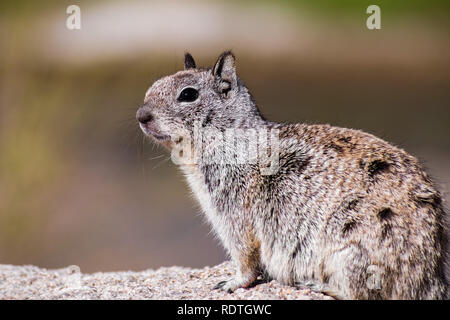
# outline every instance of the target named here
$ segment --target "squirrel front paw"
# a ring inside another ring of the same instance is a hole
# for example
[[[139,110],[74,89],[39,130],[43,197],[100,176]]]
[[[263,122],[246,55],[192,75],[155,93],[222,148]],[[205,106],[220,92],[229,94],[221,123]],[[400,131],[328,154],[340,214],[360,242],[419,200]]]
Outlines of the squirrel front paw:
[[[232,280],[223,281],[219,282],[216,286],[214,286],[212,290],[221,290],[230,293],[234,292],[237,289],[241,287],[244,287],[242,283],[241,284],[237,281],[234,279],[230,279]]]
[[[234,292],[236,289],[241,288],[247,288],[252,285],[255,281],[257,277],[253,275],[248,277],[233,278],[229,280],[220,282],[215,286],[214,286],[212,290],[221,290],[230,293]]]

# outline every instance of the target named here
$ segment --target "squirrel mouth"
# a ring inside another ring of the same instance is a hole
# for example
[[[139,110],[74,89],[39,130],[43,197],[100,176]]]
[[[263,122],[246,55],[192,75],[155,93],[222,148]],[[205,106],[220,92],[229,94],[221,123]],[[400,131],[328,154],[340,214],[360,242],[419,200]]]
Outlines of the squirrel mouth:
[[[147,136],[151,136],[157,140],[160,141],[165,141],[170,139],[170,136],[161,133],[154,128],[146,124],[145,125],[141,123],[140,122],[140,126],[142,130]]]

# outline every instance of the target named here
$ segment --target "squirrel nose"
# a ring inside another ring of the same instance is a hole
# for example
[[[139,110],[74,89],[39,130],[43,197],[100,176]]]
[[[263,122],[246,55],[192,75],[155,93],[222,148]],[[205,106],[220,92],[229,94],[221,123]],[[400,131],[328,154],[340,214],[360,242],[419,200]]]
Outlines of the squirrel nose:
[[[143,109],[145,108],[141,108],[137,111],[136,118],[140,123],[145,124],[149,122],[153,119],[153,117],[149,110]]]

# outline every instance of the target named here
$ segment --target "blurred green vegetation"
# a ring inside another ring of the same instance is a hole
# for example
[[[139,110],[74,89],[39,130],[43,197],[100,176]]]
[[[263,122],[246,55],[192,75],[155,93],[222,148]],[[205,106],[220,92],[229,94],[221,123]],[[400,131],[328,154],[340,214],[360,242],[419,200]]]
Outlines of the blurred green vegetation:
[[[302,11],[306,9],[312,10],[317,13],[331,14],[333,15],[344,16],[356,14],[360,15],[362,10],[373,4],[380,6],[384,12],[394,13],[399,15],[418,14],[423,16],[428,14],[441,15],[447,15],[450,11],[450,1],[444,0],[341,0],[322,0],[318,1],[304,0],[250,0],[240,1],[234,0],[235,3],[241,5],[246,2],[251,5],[260,4],[263,2],[274,5],[282,5],[295,10]],[[4,0],[0,2],[0,14],[13,14],[22,13],[37,14],[56,7],[66,7],[72,4],[81,5],[87,4],[89,5],[107,1],[111,2],[116,0],[74,0],[70,1],[52,0],[31,1],[29,0]],[[226,2],[220,0],[215,2]]]
[[[12,255],[27,250],[32,250],[33,239],[38,238],[41,226],[46,223],[49,207],[45,202],[51,200],[53,188],[60,188],[61,177],[70,176],[70,169],[77,160],[80,150],[76,146],[83,145],[89,148],[89,141],[95,144],[102,140],[109,141],[104,125],[110,126],[110,130],[122,130],[120,122],[133,119],[136,104],[131,112],[125,101],[135,100],[142,95],[144,88],[135,85],[139,78],[138,74],[129,73],[123,74],[123,69],[130,66],[104,65],[80,69],[74,68],[63,69],[39,64],[27,64],[9,72],[21,72],[20,77],[15,77],[10,74],[2,74],[9,79],[4,85],[3,90],[12,90],[2,102],[9,107],[2,116],[0,132],[0,175],[2,195],[0,205],[0,252]],[[121,99],[111,93],[122,92]],[[111,115],[109,110],[114,110],[119,114]],[[143,70],[136,63],[136,71]],[[122,119],[115,123],[111,119]],[[128,110],[129,114],[119,113]],[[18,238],[24,242],[16,242]]]
[[[361,16],[369,5],[376,5],[380,6],[383,15],[399,18],[415,16],[419,16],[423,19],[433,19],[438,18],[448,22],[448,16],[450,12],[450,1],[444,0],[432,0],[428,1],[420,0],[322,0],[318,1],[304,0],[262,0],[264,3],[284,6],[295,13],[310,13],[327,17],[334,17],[335,19],[343,19],[355,16]],[[262,3],[258,0],[246,0],[247,5],[253,5],[257,2]]]
[[[450,5],[449,1],[443,0],[431,0],[427,1],[419,0],[322,0],[318,1],[298,0],[280,0],[283,2],[297,8],[312,8],[319,11],[325,11],[340,13],[355,13],[360,14],[362,8],[366,8],[370,5],[379,5],[384,10],[392,12],[405,13],[409,13],[414,12],[422,14],[425,12],[439,12],[450,9]]]
[[[2,0],[0,3],[0,14],[12,15],[16,14],[29,15],[36,15],[47,11],[56,7],[66,7],[72,4],[78,5],[82,3],[106,1],[108,0],[100,0],[96,1],[88,0],[74,0],[70,1],[52,0],[43,0],[39,1],[25,0]]]

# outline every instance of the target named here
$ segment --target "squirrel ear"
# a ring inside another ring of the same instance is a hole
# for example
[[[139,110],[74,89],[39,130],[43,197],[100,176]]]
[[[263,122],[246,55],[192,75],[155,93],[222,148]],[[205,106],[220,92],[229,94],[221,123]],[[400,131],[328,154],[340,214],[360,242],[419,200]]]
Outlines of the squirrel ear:
[[[185,70],[191,69],[195,69],[196,67],[196,65],[194,59],[190,53],[186,52],[185,55],[185,60],[184,62]]]
[[[223,81],[227,81],[233,86],[236,84],[237,80],[235,64],[235,57],[231,51],[227,51],[222,53],[219,57],[212,70],[212,74],[217,78]]]

